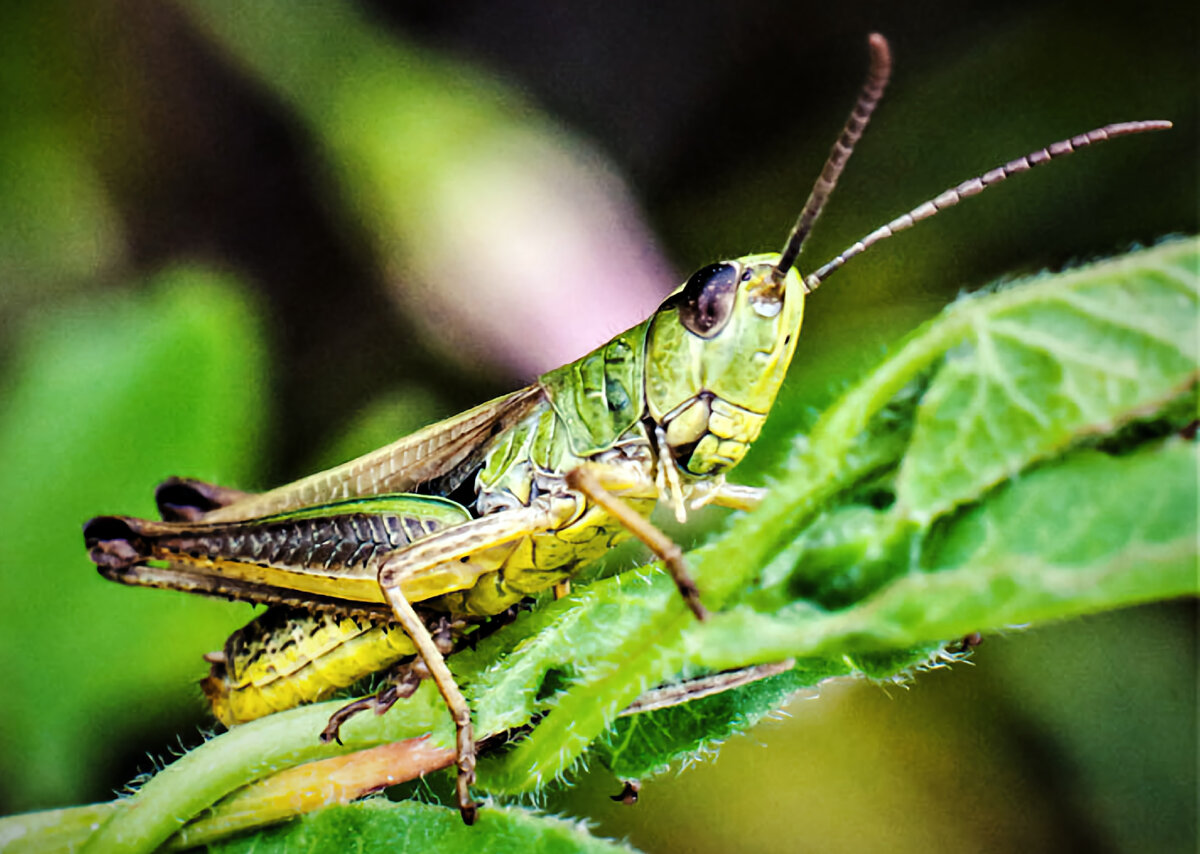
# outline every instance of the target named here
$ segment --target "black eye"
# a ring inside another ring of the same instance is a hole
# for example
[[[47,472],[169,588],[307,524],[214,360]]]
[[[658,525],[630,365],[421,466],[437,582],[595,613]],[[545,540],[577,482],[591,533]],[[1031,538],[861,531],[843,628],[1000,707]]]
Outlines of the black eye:
[[[736,298],[741,268],[736,264],[728,262],[705,266],[691,276],[678,296],[680,321],[689,332],[704,338],[710,338],[718,334],[728,321]]]

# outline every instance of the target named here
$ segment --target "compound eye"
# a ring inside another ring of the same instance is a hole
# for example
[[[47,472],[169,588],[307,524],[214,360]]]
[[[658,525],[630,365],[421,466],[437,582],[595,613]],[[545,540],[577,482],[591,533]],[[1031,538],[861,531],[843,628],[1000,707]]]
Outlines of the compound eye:
[[[736,298],[741,271],[740,265],[730,262],[724,262],[704,267],[691,276],[679,294],[678,300],[679,320],[688,331],[702,338],[712,338],[720,332],[729,320]]]

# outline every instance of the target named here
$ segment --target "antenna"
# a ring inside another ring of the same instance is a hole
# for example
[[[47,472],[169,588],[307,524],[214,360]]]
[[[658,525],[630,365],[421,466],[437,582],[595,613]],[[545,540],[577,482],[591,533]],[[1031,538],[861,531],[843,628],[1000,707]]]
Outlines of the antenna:
[[[957,185],[870,233],[804,279],[806,292],[810,293],[851,258],[860,254],[879,242],[972,196],[976,195],[1009,177],[1091,145],[1117,137],[1172,128],[1172,122],[1161,120],[1147,120],[1115,123],[1052,144]]]
[[[870,61],[868,74],[855,105],[830,153],[788,238],[777,263],[772,271],[771,278],[776,285],[781,284],[798,257],[803,244],[836,185],[838,179],[863,132],[886,87],[891,72],[891,55],[887,40],[880,33],[872,33],[868,38]]]

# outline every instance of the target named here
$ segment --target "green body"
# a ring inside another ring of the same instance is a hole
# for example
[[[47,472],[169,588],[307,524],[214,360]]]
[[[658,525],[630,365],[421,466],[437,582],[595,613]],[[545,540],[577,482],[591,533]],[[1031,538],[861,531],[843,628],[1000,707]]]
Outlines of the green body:
[[[304,608],[299,612],[269,613],[231,637],[204,684],[218,717],[228,725],[326,696],[413,653],[400,630],[390,626],[377,574],[381,558],[423,540],[469,530],[471,520],[494,520],[461,555],[431,560],[396,584],[406,600],[429,612],[470,620],[500,613],[525,597],[556,585],[630,535],[624,524],[566,484],[566,473],[585,465],[603,471],[622,502],[645,517],[662,497],[677,503],[714,494],[757,437],[791,361],[803,314],[804,287],[794,270],[775,283],[771,272],[778,255],[757,255],[704,268],[668,298],[653,316],[577,361],[544,374],[535,386],[499,399],[353,462],[263,495],[240,499],[188,522],[102,517],[88,524],[88,540],[102,573],[126,583],[173,587]],[[469,484],[475,502],[464,507],[442,496]],[[505,521],[536,512],[545,520],[527,531]],[[311,616],[308,610],[357,615],[357,619]]]

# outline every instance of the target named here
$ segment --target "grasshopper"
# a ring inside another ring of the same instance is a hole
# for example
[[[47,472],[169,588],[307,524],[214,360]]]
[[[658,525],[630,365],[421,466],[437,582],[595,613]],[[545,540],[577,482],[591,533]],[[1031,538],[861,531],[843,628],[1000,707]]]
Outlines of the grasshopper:
[[[320,698],[408,658],[391,686],[374,698],[356,701],[334,715],[321,738],[333,739],[345,718],[363,708],[385,709],[426,677],[433,679],[456,724],[457,801],[464,821],[473,822],[474,743],[470,709],[444,659],[460,638],[532,594],[559,587],[618,542],[636,536],[660,558],[697,620],[708,615],[678,546],[647,520],[656,503],[668,504],[682,521],[688,510],[708,503],[748,511],[760,501],[763,491],[725,482],[759,434],[796,350],[807,295],[851,258],[893,234],[1019,172],[1108,138],[1171,127],[1167,121],[1119,122],[1051,145],[958,185],[869,234],[805,277],[795,268],[799,253],[886,87],[892,61],[886,39],[870,36],[871,65],[861,93],[781,252],[749,255],[704,266],[668,297],[651,317],[580,359],[543,375],[534,383],[345,464],[259,495],[198,482],[171,478],[156,492],[163,522],[109,515],[92,519],[83,529],[90,556],[106,578],[128,584],[184,590],[276,606],[230,638],[203,684],[218,718],[229,725]]]

